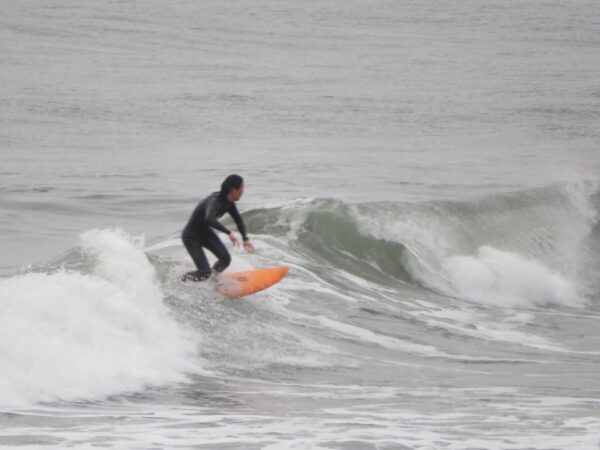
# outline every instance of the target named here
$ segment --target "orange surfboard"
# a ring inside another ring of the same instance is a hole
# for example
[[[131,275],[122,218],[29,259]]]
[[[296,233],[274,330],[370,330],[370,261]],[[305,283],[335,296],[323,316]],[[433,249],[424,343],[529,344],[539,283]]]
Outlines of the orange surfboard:
[[[266,268],[221,275],[216,285],[216,291],[224,295],[229,298],[238,298],[258,292],[267,288],[277,283],[288,273],[288,267],[275,267],[273,268]]]

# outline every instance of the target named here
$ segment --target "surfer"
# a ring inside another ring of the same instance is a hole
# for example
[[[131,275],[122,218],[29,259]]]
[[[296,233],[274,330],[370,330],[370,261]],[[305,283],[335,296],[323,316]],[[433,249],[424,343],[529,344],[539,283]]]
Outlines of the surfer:
[[[232,173],[223,181],[220,191],[212,193],[197,205],[182,233],[182,241],[198,270],[184,274],[182,280],[201,281],[207,280],[211,275],[211,270],[204,249],[205,248],[212,252],[218,259],[212,268],[212,272],[219,273],[226,269],[232,260],[227,248],[213,230],[215,229],[227,234],[233,246],[237,247],[240,243],[236,235],[218,220],[227,212],[231,215],[242,237],[244,250],[251,252],[254,248],[247,235],[245,225],[239,213],[235,204],[242,196],[244,192],[244,182],[241,176]]]

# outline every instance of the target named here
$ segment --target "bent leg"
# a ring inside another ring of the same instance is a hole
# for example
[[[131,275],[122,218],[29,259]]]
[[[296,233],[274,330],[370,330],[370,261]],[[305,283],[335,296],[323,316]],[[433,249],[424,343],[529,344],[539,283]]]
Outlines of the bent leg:
[[[211,273],[210,267],[205,253],[203,249],[203,244],[201,240],[182,237],[183,244],[194,262],[198,270],[185,274],[182,280],[202,281],[208,279]]]
[[[231,257],[227,249],[223,243],[215,233],[211,231],[207,236],[204,242],[205,247],[213,253],[217,258],[217,262],[213,266],[213,270],[218,273],[222,272],[224,270],[230,265],[231,261]]]

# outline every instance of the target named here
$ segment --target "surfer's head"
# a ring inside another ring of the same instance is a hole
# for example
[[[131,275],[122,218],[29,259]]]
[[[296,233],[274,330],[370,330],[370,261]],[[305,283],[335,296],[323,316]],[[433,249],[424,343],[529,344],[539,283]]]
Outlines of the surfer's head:
[[[227,199],[234,202],[239,200],[242,196],[244,191],[244,185],[243,178],[236,174],[232,174],[227,177],[222,183],[221,188],[220,195],[229,198]]]

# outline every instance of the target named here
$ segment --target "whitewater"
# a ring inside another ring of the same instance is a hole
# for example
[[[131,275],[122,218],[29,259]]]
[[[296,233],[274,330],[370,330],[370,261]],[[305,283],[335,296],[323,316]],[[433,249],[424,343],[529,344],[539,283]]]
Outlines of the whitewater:
[[[5,2],[0,23],[0,361],[0,447],[30,449],[403,449],[586,450],[600,448],[600,92],[596,82],[600,67],[600,10],[593,2],[384,2],[119,2],[95,4],[58,0],[50,2]],[[180,242],[180,232],[196,204],[234,171],[244,176],[247,190],[238,205],[256,250],[251,254],[232,247],[231,271],[282,265],[290,268],[287,278],[272,288],[241,300],[227,300],[205,285],[178,281],[194,265]]]

